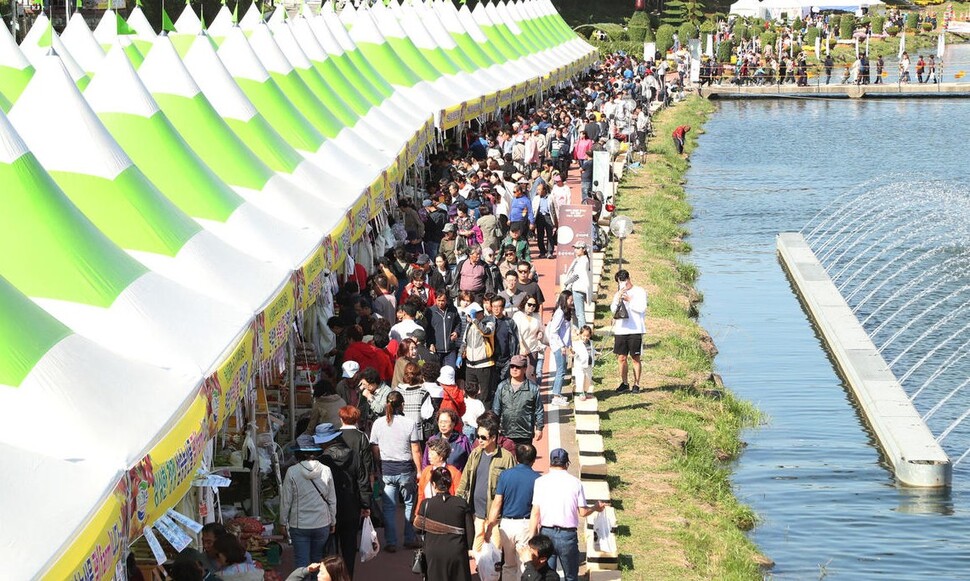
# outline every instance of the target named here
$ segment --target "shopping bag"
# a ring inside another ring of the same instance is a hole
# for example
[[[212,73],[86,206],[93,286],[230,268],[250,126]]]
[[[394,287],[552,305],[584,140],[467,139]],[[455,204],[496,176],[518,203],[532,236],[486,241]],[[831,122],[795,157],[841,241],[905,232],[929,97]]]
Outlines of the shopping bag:
[[[378,540],[378,536],[370,517],[366,517],[363,521],[361,535],[361,539],[359,548],[360,554],[360,559],[361,563],[366,562],[374,558],[379,552],[380,548]]]
[[[501,578],[500,566],[502,555],[498,548],[490,542],[485,542],[480,551],[474,554],[477,571],[481,581],[497,581]]]
[[[593,523],[594,535],[594,547],[596,551],[608,553],[616,553],[616,540],[612,528],[611,520],[606,510],[597,513]]]

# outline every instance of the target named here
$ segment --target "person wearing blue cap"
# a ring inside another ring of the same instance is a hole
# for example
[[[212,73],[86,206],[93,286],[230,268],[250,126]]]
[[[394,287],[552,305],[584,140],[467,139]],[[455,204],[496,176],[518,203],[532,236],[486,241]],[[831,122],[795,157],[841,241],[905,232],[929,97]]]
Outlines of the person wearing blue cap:
[[[555,549],[555,555],[549,558],[549,567],[555,571],[557,564],[561,561],[565,581],[577,581],[579,566],[579,542],[578,531],[580,524],[580,516],[584,518],[595,512],[600,512],[607,506],[605,502],[599,500],[592,506],[588,506],[581,481],[567,472],[570,462],[568,452],[561,448],[555,448],[549,455],[550,471],[535,481],[533,492],[533,501],[530,525],[532,535],[541,534],[551,538]]]

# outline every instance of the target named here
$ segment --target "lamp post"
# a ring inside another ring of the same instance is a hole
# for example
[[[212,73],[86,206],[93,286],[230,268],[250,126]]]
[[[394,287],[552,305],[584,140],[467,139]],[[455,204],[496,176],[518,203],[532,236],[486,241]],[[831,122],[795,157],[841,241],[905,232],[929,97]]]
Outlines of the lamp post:
[[[619,239],[619,260],[620,268],[622,268],[623,260],[623,242],[626,237],[633,233],[634,229],[634,221],[628,217],[622,215],[618,215],[611,220],[610,225],[610,229],[613,235]]]

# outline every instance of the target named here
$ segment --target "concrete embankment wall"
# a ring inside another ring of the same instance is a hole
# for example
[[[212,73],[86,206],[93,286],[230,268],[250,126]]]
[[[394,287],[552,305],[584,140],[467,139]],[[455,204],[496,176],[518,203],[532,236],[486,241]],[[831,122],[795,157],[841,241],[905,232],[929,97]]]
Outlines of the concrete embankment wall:
[[[895,376],[800,233],[783,233],[778,236],[777,247],[780,258],[804,305],[823,337],[843,376],[851,388],[886,457],[892,465],[898,481],[904,485],[916,487],[949,487],[952,470],[951,462],[923,421]]]

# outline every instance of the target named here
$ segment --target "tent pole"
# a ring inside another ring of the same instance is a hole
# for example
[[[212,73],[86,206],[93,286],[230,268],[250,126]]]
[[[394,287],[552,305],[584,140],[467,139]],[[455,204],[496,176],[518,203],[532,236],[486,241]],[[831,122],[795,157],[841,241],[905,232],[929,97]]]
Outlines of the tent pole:
[[[295,432],[296,424],[295,415],[296,415],[295,392],[295,333],[291,333],[287,346],[288,357],[287,366],[287,380],[289,393],[288,402],[289,424],[289,432],[292,440],[296,440],[297,435]]]

